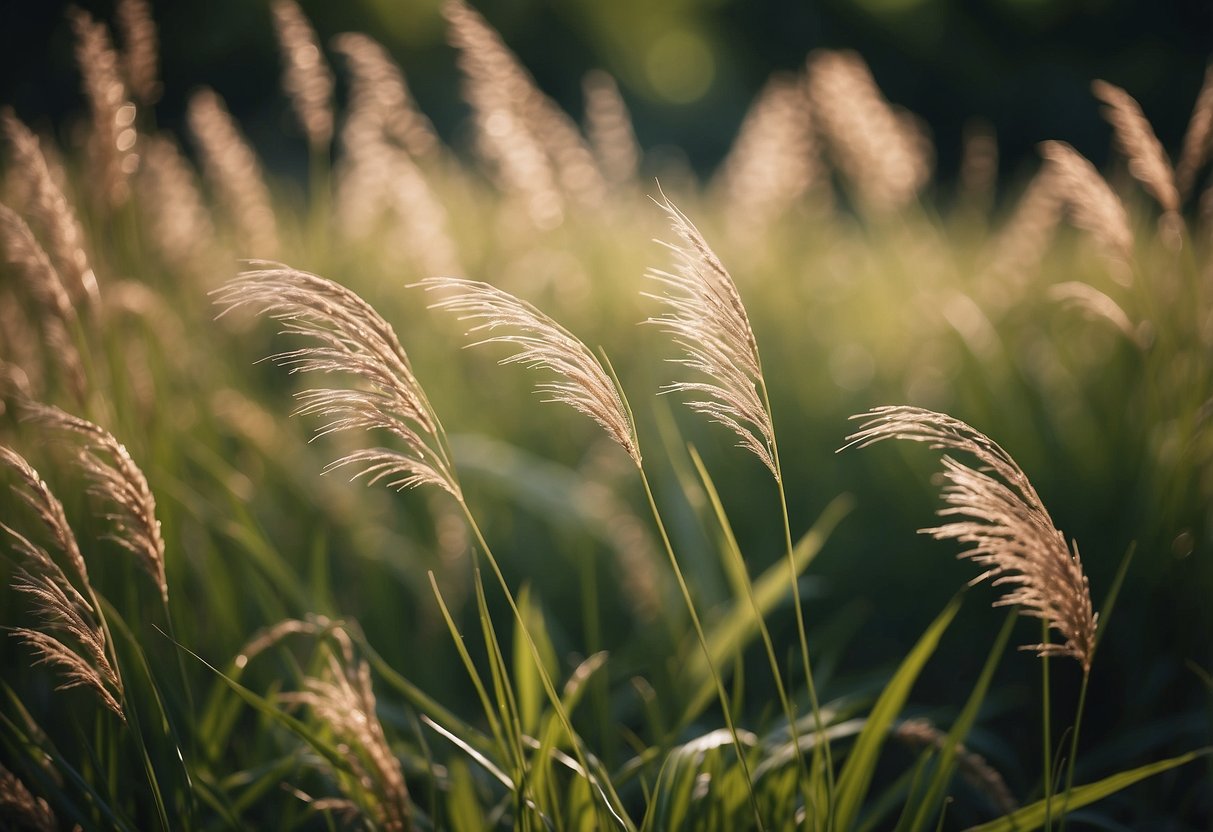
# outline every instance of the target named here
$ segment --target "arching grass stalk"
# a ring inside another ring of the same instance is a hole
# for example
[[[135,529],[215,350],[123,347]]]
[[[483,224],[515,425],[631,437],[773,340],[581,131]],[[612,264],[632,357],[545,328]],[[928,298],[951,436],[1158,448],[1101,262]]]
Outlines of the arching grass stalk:
[[[693,625],[697,637],[716,688],[726,726],[730,734],[747,787],[749,797],[758,829],[765,829],[762,819],[745,751],[733,720],[728,696],[710,653],[705,633],[683,574],[676,557],[664,523],[654,497],[648,477],[642,465],[637,467],[650,509],[658,528],[666,552]]]
[[[546,370],[556,375],[558,380],[539,384],[537,389],[551,397],[549,401],[566,404],[594,420],[630,457],[639,473],[653,515],[714,682],[727,725],[746,781],[747,791],[759,829],[763,828],[761,813],[753,789],[746,754],[733,722],[729,699],[711,657],[706,636],[656,502],[642,460],[633,413],[608,359],[601,361],[574,334],[529,303],[484,282],[453,278],[430,278],[415,285],[428,291],[441,290],[444,296],[430,306],[457,314],[462,321],[478,321],[468,332],[486,334],[472,345],[507,344],[513,352],[498,363],[522,364],[531,369]],[[495,561],[490,558],[494,570],[505,587]],[[522,618],[511,597],[510,603],[521,623]],[[483,539],[472,519],[473,529],[483,546]],[[538,650],[532,645],[538,663]]]
[[[807,640],[807,635],[790,526],[790,519],[776,435],[773,429],[771,435],[772,457],[775,468],[775,479],[779,498],[789,576],[792,587],[797,632],[817,741],[812,745],[815,762],[823,759],[827,785],[827,829],[832,829],[833,824],[834,774],[829,740],[825,735],[819,700],[817,695]],[[771,407],[765,377],[760,374],[759,381],[765,409],[770,415]]]
[[[736,559],[736,565],[765,650],[781,707],[788,721],[790,737],[806,800],[810,804],[814,803],[812,781],[805,762],[795,715],[783,678],[772,640],[739,547],[731,527],[728,522],[718,493],[699,454],[691,447],[692,459],[710,499],[720,518],[732,556]],[[796,569],[793,563],[792,570],[794,582]],[[820,723],[817,730],[820,737]]]
[[[592,787],[613,819],[624,829],[633,830],[634,826],[628,818],[621,801],[608,779],[605,784],[593,775],[578,735],[574,730],[567,712],[544,665],[536,643],[526,626],[526,622],[495,556],[492,551],[466,501],[459,497],[458,502],[471,531],[498,581],[509,606],[519,625],[545,691],[562,726],[568,737],[574,755],[587,781]]]
[[[786,552],[793,589],[799,642],[817,737],[823,738],[823,724],[811,669],[787,506],[769,398],[758,347],[747,312],[730,274],[690,219],[664,197],[657,203],[667,214],[680,242],[666,244],[675,259],[671,271],[652,269],[647,274],[662,290],[648,295],[666,306],[665,314],[647,320],[663,329],[684,350],[684,357],[673,360],[702,377],[668,384],[666,391],[693,395],[688,407],[731,430],[739,440],[739,446],[753,453],[769,469],[778,486]],[[828,805],[833,803],[833,775],[829,749],[814,743],[814,762],[825,761]],[[833,809],[827,806],[827,828]],[[799,737],[793,739],[799,752]]]

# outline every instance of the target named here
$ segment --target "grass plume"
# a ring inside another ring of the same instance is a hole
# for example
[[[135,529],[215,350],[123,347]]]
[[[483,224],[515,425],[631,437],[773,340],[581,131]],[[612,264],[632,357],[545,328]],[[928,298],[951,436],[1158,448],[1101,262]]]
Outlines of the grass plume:
[[[1034,650],[1041,656],[1069,656],[1089,670],[1095,643],[1097,616],[1093,611],[1088,583],[1076,545],[1072,553],[1025,473],[1004,449],[971,426],[945,414],[908,406],[886,406],[852,417],[864,420],[857,431],[847,437],[847,447],[865,447],[890,438],[924,443],[933,449],[971,454],[981,465],[976,469],[943,455],[943,507],[938,514],[945,518],[959,518],[921,532],[937,539],[952,539],[970,547],[960,553],[986,570],[971,582],[991,581],[992,585],[1009,587],[994,606],[1019,606],[1024,614],[1041,619],[1061,635],[1063,642],[1025,645],[1023,649]]]

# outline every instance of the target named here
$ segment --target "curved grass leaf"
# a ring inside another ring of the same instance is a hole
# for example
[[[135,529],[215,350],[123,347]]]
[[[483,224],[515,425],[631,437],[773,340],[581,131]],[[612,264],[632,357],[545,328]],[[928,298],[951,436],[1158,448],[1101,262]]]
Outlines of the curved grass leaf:
[[[963,595],[958,595],[947,606],[926,631],[906,657],[877,700],[845,763],[837,783],[835,810],[835,829],[850,830],[855,824],[871,783],[877,760],[891,725],[901,710],[917,677],[959,609]]]
[[[1176,768],[1213,752],[1213,748],[1205,748],[1122,772],[1092,783],[1074,787],[1065,795],[1054,795],[1052,804],[1064,801],[1069,809],[1077,809],[1116,793],[1131,785],[1160,773]],[[969,828],[966,832],[1030,832],[1043,826],[1046,818],[1046,800],[1041,800],[994,821]]]

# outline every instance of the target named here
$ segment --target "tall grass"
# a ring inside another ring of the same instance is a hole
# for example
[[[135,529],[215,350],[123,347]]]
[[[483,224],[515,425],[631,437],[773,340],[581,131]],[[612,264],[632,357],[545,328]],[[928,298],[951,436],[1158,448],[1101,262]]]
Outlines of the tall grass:
[[[0,816],[17,828],[816,829],[1201,828],[1213,815],[1209,759],[1211,433],[1208,193],[1202,196],[1213,98],[1203,90],[1175,166],[1129,92],[1094,83],[1130,178],[1100,172],[1069,145],[1046,141],[1031,181],[992,198],[995,137],[974,128],[955,201],[932,176],[933,153],[919,120],[886,100],[859,55],[821,51],[764,87],[712,182],[662,194],[627,115],[627,92],[602,72],[586,78],[586,133],[544,93],[486,20],[462,0],[443,6],[473,116],[472,148],[447,147],[418,108],[388,51],[360,33],[333,39],[352,92],[339,111],[324,41],[292,0],[272,5],[288,97],[312,161],[306,205],[270,179],[217,91],[194,92],[187,117],[193,155],[157,126],[156,32],[146,3],[119,2],[117,47],[104,21],[70,12],[89,112],[76,147],[29,130],[38,114],[2,113],[6,169],[0,217],[0,461],[12,494],[0,511],[11,554],[3,562]],[[536,372],[537,385],[460,347],[472,343]],[[914,443],[945,452],[938,499]],[[951,540],[982,574],[944,558]],[[942,524],[914,537],[936,500]],[[836,447],[912,440],[860,453]],[[849,414],[867,419],[846,439]]]

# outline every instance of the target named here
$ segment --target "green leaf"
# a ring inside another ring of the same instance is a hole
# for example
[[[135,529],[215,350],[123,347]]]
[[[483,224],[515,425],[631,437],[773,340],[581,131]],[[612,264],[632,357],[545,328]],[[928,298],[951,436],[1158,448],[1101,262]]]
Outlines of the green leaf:
[[[988,691],[994,673],[1008,643],[1018,611],[1013,609],[1006,617],[1003,626],[990,651],[977,682],[959,716],[946,737],[934,775],[920,804],[910,829],[914,832],[925,828],[930,814],[935,810],[952,775],[958,750],[967,737]]]
[[[753,582],[753,605],[746,596],[736,598],[727,613],[707,629],[706,638],[713,662],[719,668],[750,644],[759,631],[755,616],[755,606],[763,617],[791,594],[786,558],[780,558]],[[794,559],[799,576],[821,550],[836,526],[851,508],[851,498],[841,495],[828,504],[812,527],[801,537],[794,548]],[[685,710],[684,723],[693,719],[716,697],[715,684],[702,651],[693,651],[684,678],[686,684],[696,691]]]
[[[1075,787],[1066,795],[1055,795],[1052,800],[1055,809],[1062,801],[1072,810],[1088,805],[1122,790],[1135,783],[1213,753],[1213,748],[1205,748],[1122,772],[1092,783]],[[1030,832],[1043,826],[1046,816],[1046,800],[1041,800],[994,821],[970,828],[966,832]]]
[[[959,609],[963,595],[957,595],[926,631],[906,657],[877,700],[845,763],[837,784],[835,811],[835,828],[845,831],[853,827],[870,786],[878,757],[891,725],[900,712],[916,679]]]

